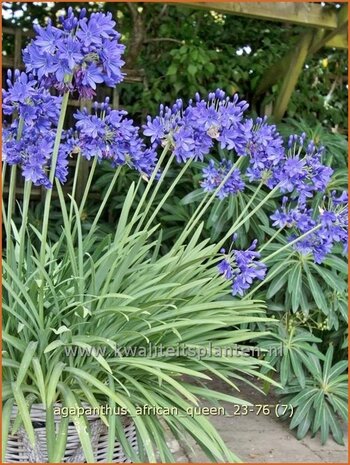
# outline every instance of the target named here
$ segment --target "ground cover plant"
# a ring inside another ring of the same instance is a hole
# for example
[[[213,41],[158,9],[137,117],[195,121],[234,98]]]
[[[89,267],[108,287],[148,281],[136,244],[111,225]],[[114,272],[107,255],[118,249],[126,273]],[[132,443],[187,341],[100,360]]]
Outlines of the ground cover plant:
[[[265,119],[246,117],[248,103],[219,89],[202,98],[198,93],[188,104],[179,99],[170,107],[161,105],[157,116],[149,116],[140,130],[124,111],[112,109],[108,100],[93,104],[92,111],[76,111],[74,128],[64,128],[68,97],[71,93],[92,99],[99,84],[114,86],[122,82],[123,46],[111,15],[99,13],[87,16],[83,9],[78,16],[70,9],[59,25],[35,26],[36,37],[22,53],[27,71],[10,73],[3,96],[3,112],[8,120],[3,133],[4,171],[10,174],[9,198],[3,211],[6,242],[4,265],[4,420],[3,451],[9,437],[23,425],[31,443],[36,439],[29,408],[36,403],[43,403],[47,410],[46,425],[49,462],[58,462],[63,458],[69,422],[75,423],[87,462],[95,462],[86,418],[72,414],[69,420],[62,419],[59,432],[54,431],[52,412],[57,400],[70,408],[85,403],[95,406],[107,404],[121,406],[134,418],[139,440],[139,451],[132,450],[125,439],[119,418],[100,416],[109,427],[108,457],[112,456],[115,439],[121,442],[132,461],[155,461],[157,452],[163,462],[174,461],[158,416],[137,416],[135,407],[148,404],[163,408],[175,407],[183,414],[199,397],[240,403],[238,397],[222,394],[180,379],[182,375],[204,380],[217,375],[235,389],[234,380],[255,376],[274,384],[269,372],[276,363],[242,355],[245,343],[259,337],[272,347],[277,326],[264,313],[264,300],[251,298],[264,285],[277,286],[273,280],[287,254],[303,257],[310,295],[322,299],[314,273],[319,262],[343,263],[330,252],[346,243],[346,195],[328,190],[333,170],[323,163],[323,150],[303,135],[290,137],[286,144],[274,126]],[[156,221],[187,173],[198,164],[202,197],[191,213],[184,228],[173,235],[172,244],[163,247],[167,229]],[[201,416],[171,415],[163,417],[175,437],[191,434],[212,461],[237,461],[208,421]],[[218,201],[235,200],[241,195],[246,197],[235,208],[230,225],[214,237],[203,238],[204,219]],[[113,167],[110,182],[87,230],[83,228],[82,217],[99,163]],[[111,233],[100,231],[100,221],[110,197],[126,170],[133,170],[135,179],[126,187],[117,221]],[[281,369],[281,386],[294,382],[293,373],[304,389],[311,384],[302,380],[300,364],[317,380],[327,375],[332,357],[330,348],[323,367],[294,361],[291,370]],[[268,212],[265,228],[271,238],[263,243],[254,237],[243,243],[242,229],[265,208]],[[30,221],[30,192],[33,184],[46,187],[40,229]],[[332,421],[335,413],[344,413],[344,382],[335,364],[336,397],[322,402]],[[142,356],[116,355],[118,347],[144,349],[152,345],[168,350],[182,344],[193,351]],[[294,289],[301,289],[305,282],[299,264],[289,279],[291,313],[308,307]],[[319,426],[319,412],[314,419],[298,414],[295,425],[305,432],[312,422],[315,432],[321,426],[324,437],[329,427],[337,439],[341,436],[333,421]],[[75,196],[81,159],[92,160],[90,173],[82,200],[77,202]],[[17,171],[25,177],[24,199],[20,207],[21,223],[13,222]],[[78,158],[71,193],[65,196],[62,186],[67,180],[69,156]],[[57,192],[61,220],[50,223],[53,189]],[[212,354],[211,349],[229,347],[239,344],[235,357]],[[8,415],[15,403],[20,411],[17,421],[11,425]],[[337,274],[323,271],[320,276],[328,283],[338,279]],[[319,355],[311,340],[305,339],[304,350]],[[66,348],[81,348],[86,355],[67,355]],[[282,203],[269,211],[270,200]],[[326,313],[324,301],[315,302]],[[212,153],[226,154],[218,159]]]

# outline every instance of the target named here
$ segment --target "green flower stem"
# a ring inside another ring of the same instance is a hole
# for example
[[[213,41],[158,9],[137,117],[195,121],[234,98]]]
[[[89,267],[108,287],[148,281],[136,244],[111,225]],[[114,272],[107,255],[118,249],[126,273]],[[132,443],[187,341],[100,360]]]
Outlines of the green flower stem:
[[[57,129],[54,145],[52,157],[52,161],[50,170],[49,179],[53,186],[58,156],[58,153],[62,135],[64,122],[67,108],[69,96],[69,92],[66,92],[63,97],[59,119]],[[40,258],[40,262],[43,267],[45,266],[45,253],[47,240],[48,228],[49,216],[51,204],[52,193],[52,189],[46,189],[45,203],[44,208],[42,231],[41,239]]]
[[[11,172],[9,186],[8,198],[7,221],[7,228],[8,234],[7,241],[7,257],[10,261],[10,254],[9,254],[11,246],[12,240],[11,227],[12,219],[12,215],[14,210],[16,191],[17,164],[11,167]]]
[[[142,216],[135,230],[135,233],[139,231],[143,223],[144,222],[157,194],[165,178],[172,163],[174,159],[174,155],[171,155],[153,191],[142,214]]]
[[[267,282],[268,282],[279,273],[282,268],[285,268],[285,261],[283,261],[278,267],[255,287],[247,294],[243,297],[243,300],[248,300],[254,295],[257,290],[263,286],[265,286]],[[286,261],[290,259],[292,256],[294,252],[293,252],[287,257]]]
[[[60,203],[62,214],[64,226],[64,231],[67,247],[67,252],[69,256],[73,272],[76,278],[74,284],[76,288],[76,291],[79,295],[81,299],[83,294],[82,287],[82,275],[83,273],[82,266],[79,267],[76,257],[74,248],[73,237],[71,233],[71,221],[69,220],[67,207],[65,198],[63,190],[61,184],[56,177],[56,187]],[[81,246],[81,234],[79,235],[80,241],[80,246]],[[81,257],[82,246],[80,248],[80,255]],[[71,200],[72,204],[74,201],[72,198]],[[80,231],[78,228],[78,234]],[[75,223],[78,224],[78,221]]]
[[[15,204],[16,188],[17,165],[13,165],[11,169],[10,183],[9,185],[8,204],[7,216],[6,220],[7,222],[6,231],[7,232],[6,245],[7,259],[9,263],[13,260],[11,258],[13,242],[12,244],[11,231],[12,216]],[[24,125],[23,117],[19,119],[17,134],[16,139],[18,141],[21,139]]]
[[[91,166],[90,171],[81,201],[79,207],[79,213],[80,217],[81,217],[89,194],[92,182],[96,169],[98,160],[97,157],[94,157],[93,162]],[[75,222],[72,233],[72,239],[74,242],[75,235],[77,231],[77,223]],[[71,213],[73,210],[74,199],[72,196],[71,199]],[[78,178],[77,170],[76,168],[76,172],[75,174]],[[73,217],[73,212],[72,214],[72,218],[70,215],[70,219],[74,218]]]
[[[101,204],[93,222],[86,240],[89,241],[96,228],[97,224],[109,198],[113,189],[115,186],[116,182],[121,170],[121,166],[119,166],[116,170],[113,177],[111,182]]]
[[[19,253],[18,270],[18,274],[21,278],[22,274],[22,267],[24,259],[25,245],[25,235],[27,227],[28,217],[28,213],[30,201],[31,194],[32,182],[30,181],[25,182],[23,198],[22,222],[19,234],[20,239],[19,244]]]
[[[15,270],[15,257],[13,253],[12,228],[12,214],[13,214],[15,205],[16,189],[17,165],[12,165],[11,170],[8,198],[8,206],[7,215],[5,208],[3,208],[4,222],[5,226],[6,238],[6,259],[10,267],[12,266]],[[16,140],[19,141],[22,136],[24,126],[24,122],[23,118],[19,118]],[[9,304],[11,308],[13,304],[11,293],[9,296]],[[10,284],[10,279],[8,276],[7,278]],[[4,183],[4,177],[3,180]]]
[[[307,232],[290,242],[286,244],[279,249],[263,259],[261,262],[264,263],[270,260],[277,255],[290,247],[306,237],[310,234],[318,230],[323,225],[319,224]],[[276,268],[276,270],[265,279],[243,298],[246,300],[252,296],[258,289],[264,285],[269,281],[279,272],[281,268],[285,267],[285,261],[283,261],[280,266]],[[294,252],[293,252],[287,257],[286,262],[292,256]],[[272,237],[270,241],[273,239]]]
[[[136,209],[131,220],[131,227],[136,222],[139,214],[141,210],[154,181],[163,161],[165,158],[169,150],[170,146],[170,142],[167,142],[164,148],[154,169],[145,189],[143,193]]]
[[[1,175],[2,177],[2,189],[4,188],[5,178],[6,176],[7,164],[5,160],[2,165]]]
[[[70,207],[70,211],[69,218],[71,222],[73,215],[73,200],[75,199],[76,191],[77,184],[79,171],[81,159],[82,158],[80,152],[77,157],[77,159],[75,167],[74,177],[73,182],[72,191],[71,195],[72,199]]]
[[[272,189],[256,207],[246,216],[242,220],[238,222],[238,219],[236,221],[224,237],[216,246],[216,251],[219,251],[222,247],[227,239],[235,232],[263,206],[278,190],[280,186],[278,185]],[[256,196],[258,190],[260,190],[262,183],[260,183],[257,190],[252,197],[248,203],[243,211],[247,211],[247,210],[253,201]],[[242,218],[242,212],[239,217]]]
[[[193,160],[188,160],[182,169],[169,188],[166,193],[162,198],[162,199],[157,206],[157,207],[148,221],[145,228],[147,230],[150,226],[158,213],[161,209],[165,202],[173,191],[175,187],[181,179],[184,174],[190,165],[192,161]]]
[[[6,237],[8,236],[7,225],[7,217],[4,200],[4,196],[3,196],[5,180],[7,167],[7,163],[3,161],[1,173],[2,179],[2,212],[3,222],[5,229]]]
[[[85,206],[88,195],[90,191],[90,189],[97,164],[97,157],[94,157],[87,182],[85,187],[84,192],[79,208],[79,214],[81,215]]]
[[[10,233],[8,229],[7,213],[6,212],[4,198],[2,194],[2,222],[4,226],[5,232],[6,242],[7,242],[10,235]],[[7,251],[7,246],[6,249]]]
[[[253,202],[256,198],[259,192],[264,184],[262,180],[257,187],[254,193],[240,214],[235,221],[233,226],[237,225],[242,219],[246,213],[249,209]],[[266,200],[265,198],[264,202],[264,204]]]
[[[49,179],[53,186],[60,144],[63,130],[63,127],[67,109],[69,96],[69,92],[66,92],[63,97],[61,107],[53,151]],[[51,189],[47,189],[45,199],[43,219],[39,260],[42,267],[45,268],[45,256],[47,240],[49,217],[53,187]],[[38,288],[38,297],[39,317],[42,327],[44,327],[44,277],[42,273],[41,274],[40,284]]]
[[[263,259],[261,262],[265,263],[273,258],[283,251],[287,249],[298,242],[306,237],[310,234],[316,231],[322,227],[321,223],[313,228],[302,235],[298,237],[292,241],[286,244],[279,249]]]
[[[74,202],[75,202],[74,198],[76,187],[74,187],[74,184],[78,182],[79,175],[78,171],[80,167],[80,163],[77,163],[75,169],[73,187],[72,194],[70,201],[69,226],[70,224],[69,233],[73,245],[75,240],[75,236],[77,232],[78,224],[75,220],[73,230],[72,232],[72,225],[74,206]],[[83,196],[80,203],[78,211],[81,219],[81,217],[84,209],[90,190],[93,178],[96,170],[97,162],[97,157],[94,157],[90,170],[90,171],[84,190]],[[63,214],[66,207],[65,203],[61,201],[60,203],[62,212]],[[60,196],[64,198],[63,194]]]
[[[284,225],[283,227],[279,228],[271,237],[259,250],[260,254],[277,236],[282,232],[283,228],[284,230]]]
[[[174,246],[174,250],[177,250],[178,247],[183,244],[184,241],[189,235],[193,229],[197,224],[216,197],[217,194],[227,181],[236,167],[238,166],[239,158],[237,161],[231,168],[225,177],[220,184],[211,195],[208,192],[204,197],[189,221],[184,230],[176,242]]]
[[[242,157],[239,157],[234,164],[220,184],[212,194],[209,192],[206,195],[202,200],[188,224],[185,229],[189,229],[190,233],[193,228],[203,216],[206,211],[215,199],[218,193],[227,181],[235,169],[240,165],[242,161]],[[210,198],[208,202],[207,199],[210,195]],[[192,226],[193,220],[194,222]]]
[[[188,228],[196,216],[199,215],[198,219],[196,219],[195,224],[197,224],[200,219],[204,214],[205,212],[209,207],[212,202],[216,197],[221,188],[222,188],[229,178],[234,170],[235,169],[239,167],[242,163],[243,159],[243,157],[239,157],[236,161],[223,180],[213,193],[210,195],[210,192],[207,192],[207,193],[200,203],[186,228]],[[210,196],[209,202],[207,202],[207,198]],[[204,205],[206,207],[203,209]],[[192,231],[192,226],[191,229]]]

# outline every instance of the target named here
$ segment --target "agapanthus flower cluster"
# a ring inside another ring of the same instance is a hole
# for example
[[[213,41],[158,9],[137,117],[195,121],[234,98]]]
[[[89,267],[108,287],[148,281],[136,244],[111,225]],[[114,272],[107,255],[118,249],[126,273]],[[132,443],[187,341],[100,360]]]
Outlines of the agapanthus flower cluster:
[[[258,118],[254,121],[249,119],[247,122],[252,129],[246,142],[247,143],[246,152],[249,157],[249,166],[247,170],[247,176],[250,181],[259,181],[263,179],[269,187],[274,187],[278,182],[275,175],[279,165],[284,158],[285,152],[282,138],[278,132],[276,126],[267,123],[267,117],[263,118]]]
[[[291,241],[303,235],[306,235],[292,246],[303,255],[311,254],[316,263],[322,263],[325,258],[332,250],[335,244],[339,243],[343,245],[345,254],[347,250],[348,221],[347,208],[348,200],[347,193],[343,193],[341,196],[337,197],[336,192],[332,192],[329,198],[324,197],[323,202],[323,206],[317,212],[305,205],[297,204],[293,208],[288,198],[284,197],[282,203],[282,208],[275,211],[271,218],[273,221],[273,226],[281,228],[292,228],[293,232],[288,238]],[[315,232],[309,232],[314,228]]]
[[[238,168],[234,168],[232,162],[229,160],[224,159],[217,163],[213,160],[210,160],[209,165],[202,170],[203,174],[203,178],[201,185],[206,192],[216,191],[222,183],[222,187],[217,191],[217,196],[220,200],[230,195],[233,195],[243,191],[245,187],[245,184],[242,179],[240,170]]]
[[[221,252],[224,256],[223,260],[218,264],[218,271],[228,280],[232,281],[232,296],[238,295],[243,296],[246,291],[251,287],[255,279],[262,280],[265,278],[267,268],[265,264],[260,261],[260,253],[256,250],[257,242],[255,239],[247,250],[233,250],[226,253],[226,249],[221,249]]]
[[[277,131],[276,126],[268,124],[266,118],[248,119],[242,118],[239,123],[235,131],[225,131],[220,135],[221,147],[230,150],[234,150],[234,155],[238,155],[238,157],[248,157],[249,163],[247,168],[243,174],[237,169],[229,177],[220,191],[219,197],[223,198],[230,194],[235,194],[244,189],[244,183],[242,176],[251,182],[259,181],[263,181],[268,187],[273,188],[279,183],[277,172],[285,158],[285,151],[283,145],[283,140]],[[203,170],[204,178],[202,185],[206,191],[215,190],[225,177],[223,174],[228,174],[227,161],[224,161],[223,166],[219,167],[218,174],[211,161]],[[232,139],[229,143],[228,134],[232,134]],[[220,183],[214,182],[220,179]]]
[[[248,169],[241,175],[247,178],[250,182],[261,181],[271,189],[277,186],[283,194],[290,194],[293,199],[298,198],[299,205],[304,205],[307,199],[312,197],[316,192],[324,192],[330,180],[333,170],[322,163],[324,147],[316,147],[313,141],[307,141],[304,133],[300,136],[294,135],[290,136],[287,150],[285,150],[283,140],[274,125],[267,124],[267,118],[258,118],[254,120],[241,120],[239,125],[240,131],[239,143],[234,147],[235,155],[248,157],[249,161]],[[210,177],[213,172],[213,167],[210,163],[204,170],[205,179],[209,175],[209,182],[204,182],[203,186],[207,190],[213,190],[217,187]],[[230,190],[231,179],[227,181],[228,186],[226,192]],[[234,148],[228,145],[224,148],[230,149]],[[225,192],[225,185],[221,192]]]
[[[330,181],[333,171],[329,166],[325,166],[322,162],[322,157],[324,153],[324,147],[316,147],[313,141],[307,141],[305,133],[300,136],[294,135],[290,136],[288,143],[288,152],[285,158],[278,166],[276,170],[275,177],[279,183],[281,192],[286,193],[293,193],[292,198],[298,198],[299,205],[304,205],[306,201],[318,192],[324,192]]]
[[[31,181],[37,186],[42,185],[49,189],[51,186],[48,175],[50,168],[56,129],[61,103],[61,97],[50,95],[48,91],[41,87],[33,77],[17,70],[13,74],[9,71],[7,82],[8,90],[3,90],[3,111],[5,115],[17,117],[11,122],[4,121],[3,128],[3,161],[10,165],[19,165],[26,181]],[[60,149],[56,171],[56,176],[62,182],[66,181],[68,166],[67,153]]]
[[[121,35],[115,29],[116,24],[113,20],[111,13],[92,13],[88,19],[86,15],[86,10],[82,9],[79,17],[74,15],[72,8],[70,6],[66,17],[60,18],[61,28],[53,26],[50,20],[45,27],[34,25],[36,36],[23,51],[23,58],[27,70],[37,77],[46,88],[54,87],[62,92],[68,90],[77,90],[80,96],[86,98],[92,98],[95,94],[96,85],[102,83],[112,87],[124,80],[121,68],[124,62],[121,58],[124,52],[125,46],[119,42]]]
[[[243,122],[243,114],[249,105],[244,101],[239,101],[237,95],[228,98],[223,90],[218,89],[217,91],[209,94],[206,100],[200,98],[197,93],[194,100],[190,100],[186,108],[184,108],[183,101],[179,98],[171,108],[161,105],[159,115],[154,118],[148,115],[146,125],[144,125],[144,135],[151,138],[151,142],[161,146],[169,145],[178,163],[185,162],[190,159],[203,161],[204,156],[208,154],[217,141],[222,149],[234,150],[240,154],[244,154],[246,145],[246,132],[250,130],[249,125]]]
[[[55,136],[55,130],[48,130],[44,133],[40,132],[36,127],[29,127],[25,125],[20,140],[16,140],[17,129],[15,125],[3,128],[3,161],[10,165],[17,165],[22,169],[22,174],[26,181],[30,181],[37,186],[43,186],[48,189],[53,187],[49,179],[49,174],[51,165]],[[68,152],[62,149],[59,151],[55,174],[58,180],[62,183],[66,183],[68,172]]]
[[[57,96],[53,96],[36,81],[31,74],[27,74],[18,70],[12,71],[8,69],[6,83],[8,88],[2,90],[2,94],[3,104],[2,108],[5,115],[16,116],[17,119],[22,119],[26,125],[36,127],[44,133],[46,129],[50,129],[58,120],[62,98]]]
[[[89,160],[92,158],[97,157],[99,161],[106,160],[110,161],[113,166],[127,165],[143,174],[147,176],[151,175],[155,167],[157,159],[156,152],[152,147],[147,148],[139,135],[139,128],[135,126],[132,120],[127,118],[127,112],[120,110],[111,110],[108,97],[102,104],[94,103],[92,115],[86,109],[77,112],[74,116],[77,121],[76,126],[76,133],[69,141],[70,145],[85,158]]]

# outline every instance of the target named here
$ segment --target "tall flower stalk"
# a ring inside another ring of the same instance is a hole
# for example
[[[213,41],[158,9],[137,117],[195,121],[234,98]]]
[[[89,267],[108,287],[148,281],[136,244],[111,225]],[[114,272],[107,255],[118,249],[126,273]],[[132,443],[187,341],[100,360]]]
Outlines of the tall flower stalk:
[[[6,225],[7,237],[7,256],[10,257],[12,252],[13,241],[11,236],[11,231],[12,225],[11,227],[13,213],[15,205],[16,187],[17,170],[17,166],[15,164],[11,169],[10,179],[9,186],[9,190],[8,205],[6,222],[7,226]],[[24,122],[23,118],[20,118],[18,124],[16,139],[16,141],[20,141],[22,136]]]
[[[25,182],[23,197],[23,203],[22,218],[22,222],[19,233],[19,249],[18,268],[18,272],[19,276],[22,276],[22,269],[24,260],[25,248],[25,241],[26,231],[28,220],[28,215],[31,195],[32,183],[31,181]]]
[[[55,177],[59,149],[60,147],[64,124],[68,103],[69,96],[69,92],[66,92],[63,97],[60,112],[54,144],[50,169],[49,180],[50,184],[52,185],[54,181]],[[52,189],[47,189],[45,194],[45,198],[43,218],[41,239],[40,258],[40,262],[43,267],[45,264],[45,253],[47,241],[50,207],[51,207]]]

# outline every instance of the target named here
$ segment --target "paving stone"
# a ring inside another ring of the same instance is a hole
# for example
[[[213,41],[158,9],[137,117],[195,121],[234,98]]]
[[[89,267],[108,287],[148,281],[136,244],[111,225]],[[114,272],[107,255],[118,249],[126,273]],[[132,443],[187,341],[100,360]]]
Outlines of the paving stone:
[[[210,420],[219,432],[226,444],[243,462],[260,463],[286,463],[290,462],[301,463],[347,463],[347,450],[348,450],[346,425],[343,425],[346,441],[345,446],[338,445],[331,438],[322,446],[318,437],[312,438],[308,436],[300,441],[289,428],[288,422],[282,420],[271,414],[266,416],[250,413],[245,416],[210,416]],[[272,392],[267,396],[242,383],[237,383],[241,391],[239,395],[220,381],[216,381],[214,387],[221,392],[225,392],[250,401],[253,404],[278,404],[278,399]],[[187,461],[192,463],[209,462],[205,455],[190,437],[189,444],[180,443],[180,452],[177,456],[181,458],[187,457]],[[232,404],[221,403],[227,412],[232,412]],[[209,405],[203,401],[203,406]],[[181,463],[181,459],[176,461]]]

